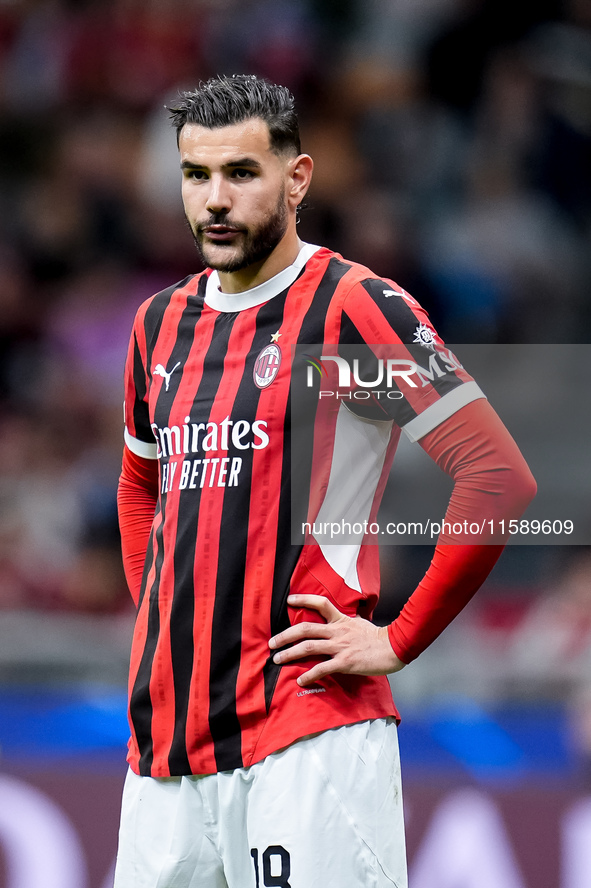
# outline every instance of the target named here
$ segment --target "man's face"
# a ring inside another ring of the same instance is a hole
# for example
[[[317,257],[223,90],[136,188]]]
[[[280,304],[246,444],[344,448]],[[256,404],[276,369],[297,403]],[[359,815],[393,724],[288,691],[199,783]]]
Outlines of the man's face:
[[[194,124],[186,124],[181,131],[179,144],[183,176],[182,195],[186,216],[203,262],[208,266],[223,272],[237,271],[263,261],[279,243],[287,230],[288,214],[285,197],[286,171],[289,158],[276,155],[270,148],[267,124],[258,117],[237,124],[211,129]]]

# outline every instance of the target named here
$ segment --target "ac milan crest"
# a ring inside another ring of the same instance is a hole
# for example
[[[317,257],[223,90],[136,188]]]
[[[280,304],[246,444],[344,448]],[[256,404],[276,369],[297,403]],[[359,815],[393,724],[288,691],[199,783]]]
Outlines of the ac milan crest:
[[[281,362],[281,351],[278,345],[274,344],[269,344],[258,355],[255,362],[253,374],[254,381],[258,388],[264,389],[269,386],[273,381],[278,373]]]

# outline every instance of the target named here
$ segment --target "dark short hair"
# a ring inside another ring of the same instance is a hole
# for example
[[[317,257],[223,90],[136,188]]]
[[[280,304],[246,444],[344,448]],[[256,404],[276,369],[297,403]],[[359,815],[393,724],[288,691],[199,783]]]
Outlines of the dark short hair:
[[[298,121],[294,108],[294,98],[288,89],[253,75],[221,76],[211,77],[207,82],[201,82],[196,90],[182,92],[176,107],[169,108],[172,124],[176,127],[178,140],[183,126],[189,122],[212,129],[227,126],[253,118],[259,118],[267,123],[270,135],[270,147],[276,153],[301,153]]]

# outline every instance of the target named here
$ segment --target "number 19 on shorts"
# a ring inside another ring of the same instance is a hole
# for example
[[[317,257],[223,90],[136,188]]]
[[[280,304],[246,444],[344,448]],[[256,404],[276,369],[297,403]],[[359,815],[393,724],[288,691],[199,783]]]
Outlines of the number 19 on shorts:
[[[258,848],[251,848],[250,853],[254,864],[256,888],[291,888],[289,878],[291,869],[289,852],[280,845],[271,845],[266,848],[260,856]],[[260,870],[262,870],[262,884],[260,880]]]

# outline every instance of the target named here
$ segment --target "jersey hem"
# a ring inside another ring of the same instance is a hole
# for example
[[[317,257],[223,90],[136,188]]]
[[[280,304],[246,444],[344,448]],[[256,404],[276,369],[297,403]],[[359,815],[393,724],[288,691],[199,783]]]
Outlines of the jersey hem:
[[[282,733],[275,733],[273,742],[259,743],[251,755],[244,758],[243,764],[227,770],[233,770],[250,767],[270,755],[277,752],[310,735],[315,735],[338,727],[376,719],[393,717],[399,725],[401,720],[397,707],[392,703],[391,707],[373,707],[366,711],[362,710],[354,717],[348,717],[341,713],[335,713],[334,718],[330,719],[323,718],[321,723],[316,724],[314,720],[307,720],[298,726],[286,730]],[[198,776],[221,772],[215,769],[173,774],[152,767],[149,775],[143,774],[139,767],[139,761],[137,757],[128,756],[127,761],[132,771],[139,776],[148,776],[155,778],[190,776]]]
[[[355,717],[347,716],[341,713],[335,713],[334,718],[330,719],[323,718],[321,723],[316,725],[313,720],[309,720],[297,727],[293,727],[282,734],[275,732],[273,741],[265,743],[261,738],[251,756],[245,762],[245,768],[265,758],[272,753],[284,748],[310,734],[316,734],[338,727],[359,722],[381,718],[394,717],[400,724],[400,716],[396,707],[392,702],[391,707],[372,707],[366,711],[362,710]]]

